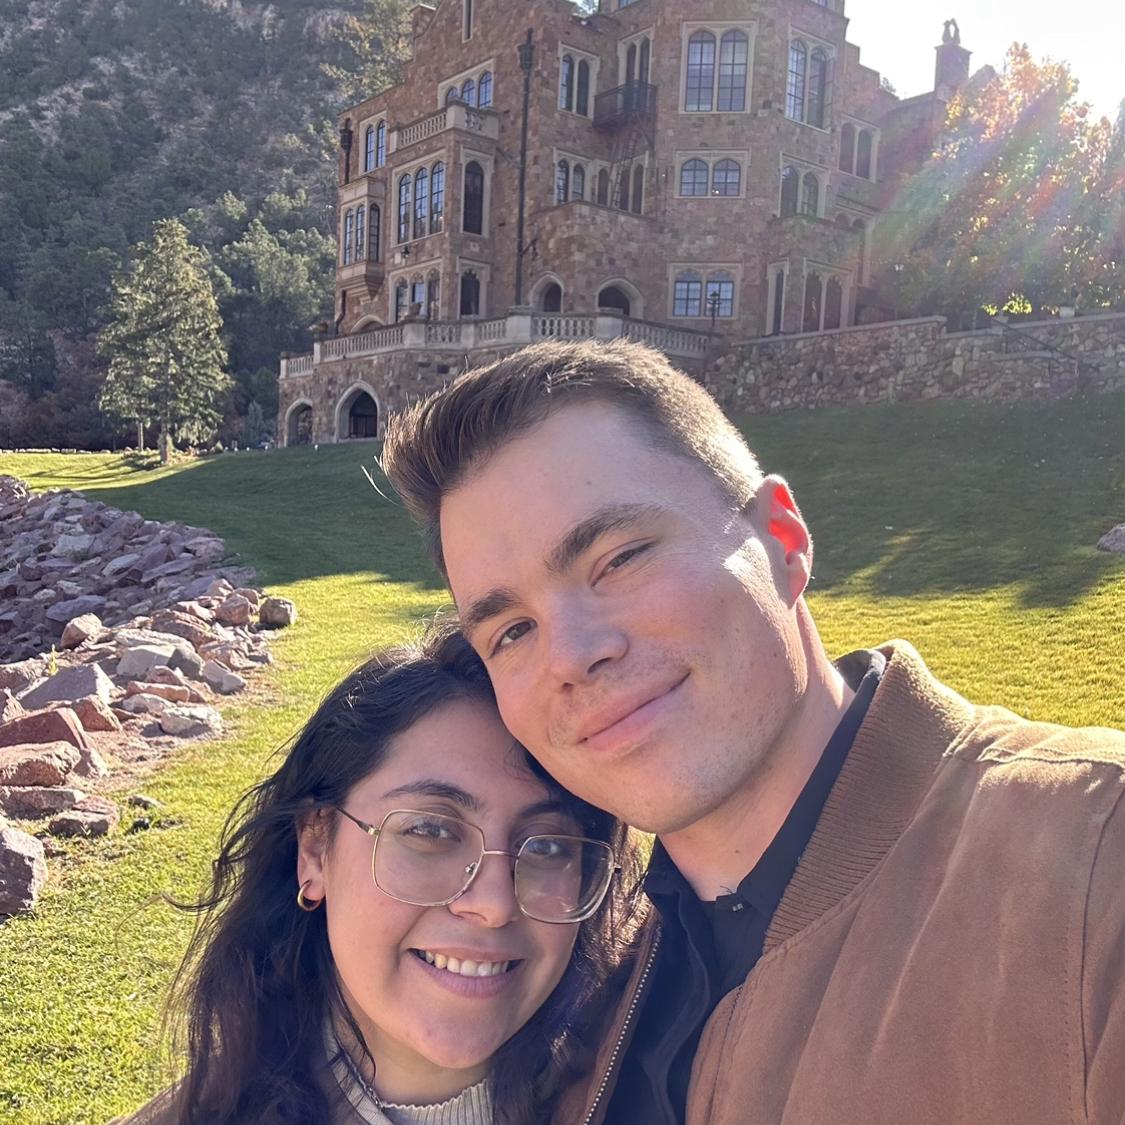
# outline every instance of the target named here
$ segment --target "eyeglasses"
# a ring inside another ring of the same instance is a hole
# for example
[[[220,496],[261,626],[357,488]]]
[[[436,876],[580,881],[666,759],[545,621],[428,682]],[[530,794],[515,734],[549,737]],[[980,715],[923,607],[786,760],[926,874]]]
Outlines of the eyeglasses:
[[[617,866],[613,848],[601,841],[569,835],[540,834],[527,837],[515,852],[486,849],[482,829],[454,816],[410,810],[392,810],[377,826],[364,822],[340,807],[336,809],[374,839],[371,871],[375,885],[388,896],[416,906],[447,906],[468,891],[486,855],[506,856],[513,860],[514,894],[522,914],[535,920],[556,924],[580,922],[593,916],[604,899]]]

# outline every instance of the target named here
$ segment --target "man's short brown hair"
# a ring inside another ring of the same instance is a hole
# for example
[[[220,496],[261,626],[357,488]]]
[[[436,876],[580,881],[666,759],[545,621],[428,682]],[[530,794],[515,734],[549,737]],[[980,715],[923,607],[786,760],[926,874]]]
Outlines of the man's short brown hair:
[[[758,463],[742,437],[704,387],[671,366],[662,353],[634,342],[616,341],[608,344],[547,342],[528,347],[486,366],[470,371],[407,410],[394,416],[388,424],[383,456],[383,470],[413,516],[421,523],[430,553],[440,571],[445,574],[440,535],[440,508],[443,497],[463,483],[469,472],[482,466],[489,456],[571,402],[596,401],[614,405],[633,418],[655,447],[700,463],[712,475],[734,507],[745,505],[763,479]]]

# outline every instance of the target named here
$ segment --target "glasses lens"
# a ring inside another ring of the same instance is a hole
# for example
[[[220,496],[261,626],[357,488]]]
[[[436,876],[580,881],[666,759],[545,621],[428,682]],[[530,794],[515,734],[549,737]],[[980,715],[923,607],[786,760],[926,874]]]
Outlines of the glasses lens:
[[[438,905],[451,901],[463,890],[481,856],[484,841],[479,829],[458,819],[439,814],[409,811],[393,811],[383,819],[374,849],[373,866],[375,884],[385,893],[401,901],[417,905]]]
[[[611,847],[599,841],[569,836],[538,835],[528,838],[521,847],[515,865],[515,887],[517,899],[524,913],[537,920],[556,923],[581,921],[594,913],[604,898],[614,871],[614,857]]]

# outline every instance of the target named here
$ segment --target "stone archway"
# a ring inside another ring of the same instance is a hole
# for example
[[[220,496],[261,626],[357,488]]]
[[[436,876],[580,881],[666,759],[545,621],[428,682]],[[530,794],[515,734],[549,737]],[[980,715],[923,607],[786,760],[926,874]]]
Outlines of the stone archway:
[[[337,442],[349,440],[368,440],[376,438],[379,432],[380,410],[374,390],[368,384],[361,382],[351,385],[338,402],[335,414],[335,438]]]
[[[598,292],[596,307],[620,310],[625,316],[640,318],[643,314],[643,298],[637,288],[624,279],[617,278],[604,283]]]
[[[531,304],[537,311],[545,313],[558,313],[562,311],[564,290],[560,278],[554,274],[545,274],[536,283],[532,290]]]
[[[287,447],[312,444],[313,435],[313,405],[308,399],[300,399],[293,403],[286,412],[284,423],[284,442]]]

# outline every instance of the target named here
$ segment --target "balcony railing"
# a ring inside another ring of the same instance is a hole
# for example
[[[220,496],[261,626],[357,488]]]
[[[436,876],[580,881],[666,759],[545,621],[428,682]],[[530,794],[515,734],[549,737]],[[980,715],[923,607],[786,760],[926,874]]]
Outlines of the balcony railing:
[[[656,110],[657,86],[649,83],[633,82],[610,90],[596,96],[594,111],[594,125],[600,128],[613,128],[634,120],[654,117]]]
[[[493,139],[498,137],[498,119],[492,111],[478,109],[459,102],[453,102],[433,113],[393,130],[391,149],[396,151],[429,139],[449,129],[457,128]]]

